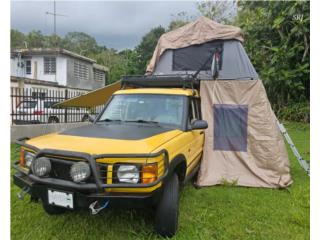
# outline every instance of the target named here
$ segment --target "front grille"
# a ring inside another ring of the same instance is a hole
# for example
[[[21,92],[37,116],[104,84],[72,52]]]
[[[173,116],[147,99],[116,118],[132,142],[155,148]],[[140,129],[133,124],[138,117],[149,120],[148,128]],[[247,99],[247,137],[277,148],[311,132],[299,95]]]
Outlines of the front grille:
[[[51,160],[51,168],[50,177],[55,178],[72,181],[70,174],[70,169],[74,161],[69,161],[61,160],[63,161],[53,159],[49,159]]]
[[[96,163],[97,169],[97,170],[100,174],[100,178],[102,183],[106,183],[107,175],[107,173],[108,165],[103,163]]]

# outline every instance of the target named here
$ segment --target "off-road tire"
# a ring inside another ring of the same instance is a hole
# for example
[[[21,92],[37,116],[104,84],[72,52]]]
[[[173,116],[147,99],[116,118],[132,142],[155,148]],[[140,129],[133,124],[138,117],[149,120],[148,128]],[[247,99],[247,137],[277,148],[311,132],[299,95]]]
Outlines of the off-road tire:
[[[43,208],[46,213],[50,215],[56,215],[65,213],[67,210],[67,209],[60,207],[55,206],[43,203],[42,206],[43,204]]]
[[[164,237],[170,237],[174,236],[178,228],[179,201],[179,181],[178,177],[175,172],[168,180],[166,184],[161,198],[156,209],[155,218],[155,231],[159,234]]]

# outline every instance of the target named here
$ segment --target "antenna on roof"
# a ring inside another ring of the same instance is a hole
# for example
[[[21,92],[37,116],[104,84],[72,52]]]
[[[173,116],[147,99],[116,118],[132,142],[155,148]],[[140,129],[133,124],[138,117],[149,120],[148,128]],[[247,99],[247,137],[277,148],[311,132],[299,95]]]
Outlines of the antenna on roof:
[[[54,36],[56,36],[56,17],[58,16],[65,17],[69,17],[66,15],[56,13],[56,2],[55,0],[53,1],[54,5],[54,9],[53,13],[51,12],[46,12],[47,15],[53,15],[54,19]]]

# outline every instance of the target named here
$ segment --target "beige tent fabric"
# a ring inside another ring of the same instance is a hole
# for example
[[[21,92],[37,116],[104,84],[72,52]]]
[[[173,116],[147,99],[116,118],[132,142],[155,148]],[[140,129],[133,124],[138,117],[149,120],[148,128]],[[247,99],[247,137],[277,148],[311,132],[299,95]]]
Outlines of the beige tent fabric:
[[[151,74],[154,70],[155,66],[157,63],[161,55],[168,49],[176,49],[185,47],[196,44],[201,44],[209,41],[218,40],[236,39],[243,42],[243,35],[240,28],[233,26],[220,24],[209,19],[205,17],[200,17],[195,21],[185,25],[177,29],[164,34],[160,38],[158,42],[152,57],[146,71],[147,74]]]
[[[206,137],[203,157],[197,183],[200,186],[206,186],[217,185],[226,182],[232,182],[239,186],[281,188],[289,186],[292,182],[290,174],[290,169],[289,162],[284,142],[276,123],[276,119],[269,102],[263,85],[261,80],[241,80],[239,81],[201,81],[200,91],[201,95],[201,105],[203,112],[203,118],[207,121],[209,126],[205,133]],[[214,138],[214,115],[213,108],[214,104],[225,104],[248,105],[247,134],[247,152],[231,151],[213,150]]]

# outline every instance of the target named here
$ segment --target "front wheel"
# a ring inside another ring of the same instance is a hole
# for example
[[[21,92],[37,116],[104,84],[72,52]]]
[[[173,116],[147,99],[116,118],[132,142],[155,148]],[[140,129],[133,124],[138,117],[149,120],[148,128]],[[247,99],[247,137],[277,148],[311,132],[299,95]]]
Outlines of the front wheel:
[[[155,219],[155,231],[159,234],[164,237],[170,237],[174,236],[178,228],[178,224],[179,202],[179,181],[178,177],[175,172],[168,180],[166,184],[161,198],[156,210]]]
[[[66,212],[67,209],[60,207],[55,206],[43,203],[43,208],[47,214],[52,215],[62,214]]]

